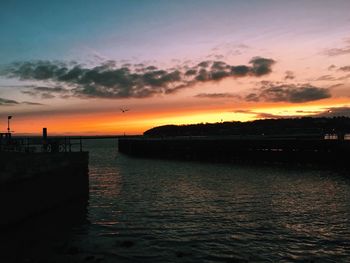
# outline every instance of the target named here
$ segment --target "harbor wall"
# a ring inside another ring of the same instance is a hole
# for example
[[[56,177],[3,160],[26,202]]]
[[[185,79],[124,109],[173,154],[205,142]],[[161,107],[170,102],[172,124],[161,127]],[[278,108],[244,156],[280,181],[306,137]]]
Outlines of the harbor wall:
[[[89,189],[88,170],[88,152],[38,153],[0,152],[0,207],[1,211],[0,218],[0,228],[19,222],[39,214],[77,198],[88,198]]]
[[[119,138],[119,152],[129,155],[141,157],[174,159],[206,161],[231,162],[272,162],[295,163],[314,163],[336,165],[349,165],[348,159],[350,155],[350,141],[314,139],[235,139],[228,137],[185,137],[163,138]]]

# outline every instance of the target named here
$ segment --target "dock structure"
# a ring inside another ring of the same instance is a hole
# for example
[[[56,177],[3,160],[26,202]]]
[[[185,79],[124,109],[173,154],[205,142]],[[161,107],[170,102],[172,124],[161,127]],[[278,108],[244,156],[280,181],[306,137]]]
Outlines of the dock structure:
[[[148,137],[130,138],[119,138],[119,151],[125,154],[138,157],[161,158],[221,162],[253,162],[298,163],[313,163],[335,165],[349,165],[348,159],[350,155],[350,140],[342,140],[324,139],[324,136],[309,138],[275,138],[260,136],[200,136],[194,137],[189,136],[177,137],[153,138]]]
[[[31,138],[26,138],[12,137],[10,133],[0,135],[0,207],[1,211],[0,222],[0,228],[20,222],[54,208],[77,198],[88,198],[89,189],[88,170],[88,160],[89,156],[88,152],[82,150],[82,144],[80,139],[76,142],[68,138],[51,138],[47,137],[47,132],[44,128],[43,137]]]

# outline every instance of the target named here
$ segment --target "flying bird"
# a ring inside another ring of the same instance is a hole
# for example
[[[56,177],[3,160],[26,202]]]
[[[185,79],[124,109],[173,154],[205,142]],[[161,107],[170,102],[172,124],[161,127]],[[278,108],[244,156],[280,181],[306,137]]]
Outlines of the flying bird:
[[[126,111],[129,111],[129,109],[125,109],[121,108],[119,109],[123,112],[122,113],[128,112]]]

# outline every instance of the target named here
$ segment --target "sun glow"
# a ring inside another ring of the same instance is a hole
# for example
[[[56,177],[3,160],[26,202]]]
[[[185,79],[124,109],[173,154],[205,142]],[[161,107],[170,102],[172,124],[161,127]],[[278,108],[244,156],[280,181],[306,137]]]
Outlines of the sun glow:
[[[345,99],[333,100],[335,99],[315,103],[297,104],[275,103],[255,104],[251,103],[232,106],[226,104],[221,107],[208,109],[202,108],[186,108],[175,110],[172,109],[160,111],[149,108],[148,111],[138,110],[135,108],[125,113],[107,110],[104,112],[85,114],[86,113],[77,113],[69,115],[63,114],[59,114],[50,118],[44,115],[33,116],[29,119],[25,116],[20,116],[14,115],[12,122],[12,126],[16,133],[14,134],[40,134],[43,127],[48,127],[49,134],[72,135],[134,135],[141,134],[147,130],[156,126],[172,124],[178,125],[202,123],[212,123],[236,121],[250,121],[263,118],[296,117],[311,116],[326,112],[329,108],[346,107],[350,106]],[[5,131],[7,124],[4,119],[1,125]]]

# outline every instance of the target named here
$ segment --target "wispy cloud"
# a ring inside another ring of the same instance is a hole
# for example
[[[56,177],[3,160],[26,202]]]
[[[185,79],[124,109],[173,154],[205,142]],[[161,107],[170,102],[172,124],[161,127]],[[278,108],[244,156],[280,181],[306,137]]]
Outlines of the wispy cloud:
[[[291,80],[295,79],[295,75],[293,71],[286,71],[285,73],[284,80]]]
[[[329,75],[323,75],[321,76],[314,80],[317,81],[333,81],[337,79],[333,76],[328,74]]]
[[[336,56],[350,54],[350,46],[342,48],[336,48],[328,49],[324,51],[324,54],[330,56]]]
[[[212,48],[210,52],[212,52],[206,57],[212,59],[220,60],[224,58],[242,55],[246,51],[250,49],[251,49],[251,47],[245,44],[240,44],[229,42],[225,42],[227,43],[222,43]]]
[[[342,67],[341,67],[337,70],[348,72],[350,72],[350,66],[344,66]]]
[[[289,118],[293,118],[298,116],[296,115],[283,115],[274,114],[263,112],[258,112],[250,110],[235,110],[232,112],[237,113],[251,114],[255,115],[256,118],[261,119],[272,119]]]
[[[19,102],[16,102],[18,101],[2,98],[0,98],[0,106],[10,106],[19,104]]]
[[[25,89],[21,91],[24,95],[25,94],[35,97],[39,97],[42,99],[50,99],[54,98],[58,95],[63,98],[66,96],[69,96],[70,90],[66,88],[60,87],[61,86],[51,87],[40,86],[34,87],[33,86],[28,89]]]
[[[283,114],[283,115],[264,112],[259,112],[248,110],[235,110],[232,112],[239,113],[254,114],[256,118],[267,119],[293,118],[308,117],[350,117],[350,107],[346,106],[342,107],[332,107],[321,109],[321,111],[310,111],[300,110],[295,112],[297,113],[293,114],[287,114],[289,115]]]
[[[333,64],[331,65],[327,68],[329,71],[330,71],[336,68],[337,68],[337,66]]]
[[[0,106],[13,106],[22,104],[29,105],[44,105],[40,103],[26,101],[20,102],[19,102],[15,100],[8,99],[2,98],[0,98]]]
[[[45,105],[41,103],[27,101],[23,101],[23,102],[20,103],[22,104],[29,105],[38,106]]]
[[[347,74],[347,75],[339,77],[339,78],[336,79],[339,81],[346,80],[350,78],[350,74]]]
[[[229,98],[234,98],[239,99],[242,97],[236,94],[230,93],[200,93],[196,95],[195,96],[195,97],[200,98],[210,98],[214,99]]]
[[[327,108],[322,112],[315,115],[313,116],[318,117],[340,117],[338,116],[350,117],[350,107],[346,106],[342,107],[331,107]]]
[[[350,40],[348,39],[347,39],[344,46],[339,48],[331,48],[324,50],[323,54],[329,56],[336,56],[350,54]]]

